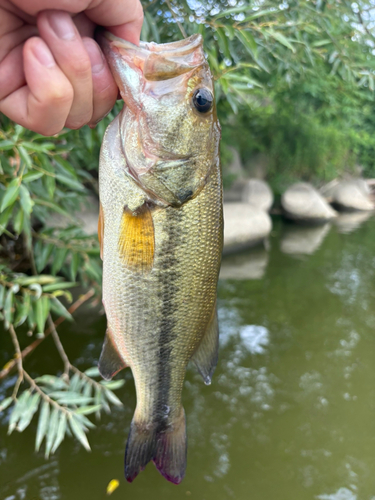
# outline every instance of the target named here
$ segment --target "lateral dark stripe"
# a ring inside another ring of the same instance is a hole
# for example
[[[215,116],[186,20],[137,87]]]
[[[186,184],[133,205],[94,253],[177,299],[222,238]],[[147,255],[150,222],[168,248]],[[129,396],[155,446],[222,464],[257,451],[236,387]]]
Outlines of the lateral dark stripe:
[[[162,314],[158,329],[159,333],[159,352],[158,375],[158,389],[157,406],[154,417],[158,424],[158,431],[163,430],[167,424],[169,411],[169,396],[171,377],[171,364],[170,360],[173,343],[177,336],[175,329],[176,325],[176,315],[177,307],[176,298],[180,274],[177,270],[177,264],[176,251],[183,240],[182,229],[180,224],[183,216],[182,210],[169,208],[168,219],[167,236],[158,251],[159,256],[159,278],[161,285],[159,296],[162,302]]]

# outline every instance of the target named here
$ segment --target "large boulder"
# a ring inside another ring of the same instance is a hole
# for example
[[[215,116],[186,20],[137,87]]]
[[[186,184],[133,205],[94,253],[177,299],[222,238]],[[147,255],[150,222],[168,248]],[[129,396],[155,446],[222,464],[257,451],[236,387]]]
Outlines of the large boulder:
[[[310,184],[301,182],[291,185],[282,196],[281,203],[285,216],[290,219],[300,222],[313,223],[323,223],[335,218],[337,214],[316,189]]]
[[[245,182],[242,194],[242,201],[251,205],[257,208],[268,212],[273,204],[273,194],[269,186],[265,181],[258,179],[249,179]]]
[[[293,256],[308,255],[312,255],[321,245],[329,231],[331,226],[330,224],[321,225],[312,227],[304,227],[295,225],[285,229],[281,238],[280,248],[282,252]]]
[[[330,199],[332,204],[340,210],[347,211],[369,211],[374,209],[374,205],[370,198],[371,191],[367,183],[362,179],[355,179],[351,180],[346,180],[338,182],[332,189],[330,192]]]
[[[265,211],[257,209],[245,203],[224,203],[224,254],[228,254],[244,248],[254,246],[265,241],[272,229],[272,222],[270,216]]]

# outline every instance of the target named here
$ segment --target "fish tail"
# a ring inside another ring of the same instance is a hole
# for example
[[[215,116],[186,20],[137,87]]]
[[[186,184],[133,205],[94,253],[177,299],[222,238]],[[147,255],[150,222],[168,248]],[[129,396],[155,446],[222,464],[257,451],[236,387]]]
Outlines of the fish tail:
[[[136,477],[145,467],[149,461],[153,460],[158,471],[169,481],[175,484],[179,484],[185,475],[187,450],[185,413],[181,406],[181,413],[179,417],[175,419],[170,419],[165,423],[151,423],[148,425],[144,423],[139,423],[133,418],[126,447],[125,458],[125,476],[128,482],[132,482]]]

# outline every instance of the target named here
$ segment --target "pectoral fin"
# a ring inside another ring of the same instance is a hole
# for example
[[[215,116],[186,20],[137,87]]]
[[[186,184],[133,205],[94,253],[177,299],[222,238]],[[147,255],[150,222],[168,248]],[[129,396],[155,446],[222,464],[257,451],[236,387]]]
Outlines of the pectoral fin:
[[[192,358],[206,385],[209,385],[218,360],[219,335],[217,313],[216,306],[213,311],[213,314],[208,326],[205,334],[200,344]]]
[[[100,357],[98,366],[101,376],[106,380],[111,380],[113,376],[117,374],[121,370],[127,366],[121,357],[112,340],[110,330],[108,327],[106,334]]]
[[[134,212],[125,207],[121,222],[118,246],[121,258],[126,267],[134,272],[147,273],[152,269],[154,257],[154,226],[151,212],[147,205],[145,204]]]

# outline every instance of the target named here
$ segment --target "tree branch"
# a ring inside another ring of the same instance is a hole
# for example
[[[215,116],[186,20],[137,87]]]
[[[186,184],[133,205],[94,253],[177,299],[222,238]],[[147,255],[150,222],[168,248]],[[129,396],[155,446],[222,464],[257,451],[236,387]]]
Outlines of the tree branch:
[[[10,324],[9,329],[13,344],[15,349],[16,355],[16,360],[18,371],[18,378],[13,390],[12,397],[14,399],[16,399],[19,388],[23,380],[23,373],[22,356],[20,347],[18,339],[16,333],[12,324]]]
[[[21,360],[25,358],[29,354],[34,351],[34,350],[45,338],[51,334],[52,330],[48,328],[45,333],[44,337],[37,339],[26,347],[21,353]],[[85,294],[76,301],[68,310],[69,313],[72,314],[85,302],[88,300],[94,295],[95,291],[92,289]],[[0,372],[0,380],[6,377],[15,366],[17,363],[17,356],[7,362],[4,368]],[[64,316],[60,316],[54,323],[55,328],[59,326],[66,318]]]

